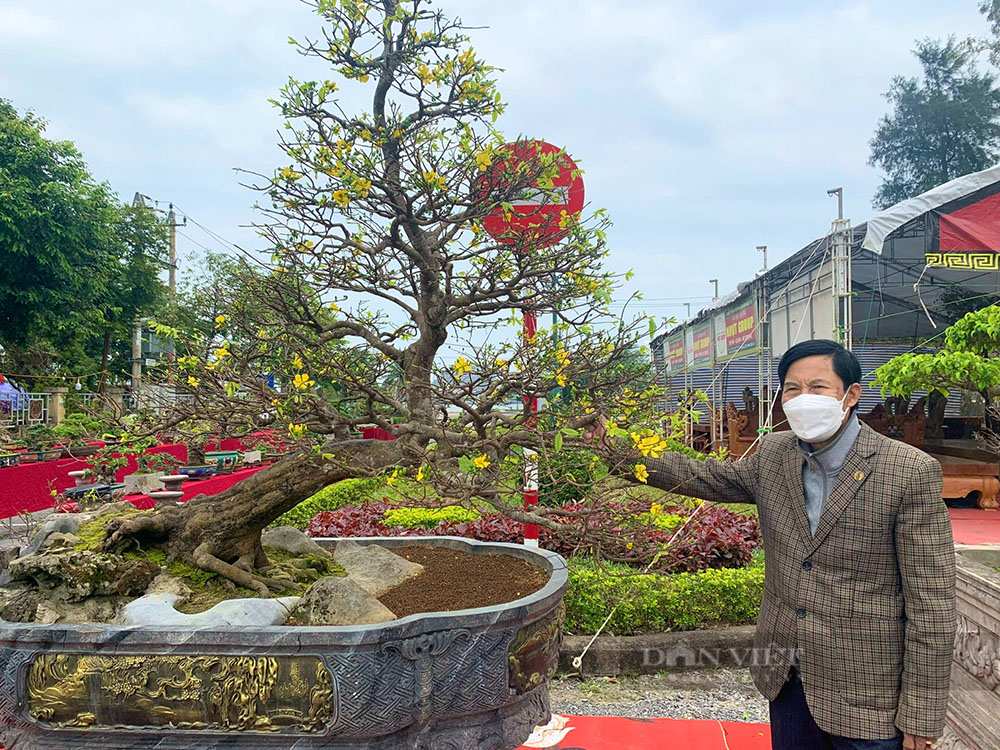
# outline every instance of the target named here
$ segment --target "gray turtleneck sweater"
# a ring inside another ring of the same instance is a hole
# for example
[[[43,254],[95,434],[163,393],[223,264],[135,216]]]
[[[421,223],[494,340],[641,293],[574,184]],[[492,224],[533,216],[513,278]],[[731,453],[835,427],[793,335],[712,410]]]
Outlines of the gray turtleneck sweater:
[[[860,423],[855,413],[852,413],[834,440],[830,444],[819,450],[813,450],[812,445],[799,440],[799,446],[804,455],[803,474],[806,507],[811,533],[815,534],[821,517],[824,505],[837,480],[840,470],[860,431]]]

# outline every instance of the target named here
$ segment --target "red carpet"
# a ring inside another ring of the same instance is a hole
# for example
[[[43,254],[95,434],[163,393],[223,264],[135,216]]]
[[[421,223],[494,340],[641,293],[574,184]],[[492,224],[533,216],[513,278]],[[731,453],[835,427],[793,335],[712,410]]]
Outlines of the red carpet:
[[[199,495],[215,495],[220,493],[237,483],[262,470],[266,466],[252,466],[234,472],[199,480],[189,480],[182,485],[183,496],[180,501],[187,501]],[[127,495],[125,499],[139,509],[148,509],[154,507],[154,501],[146,495]]]
[[[0,519],[11,517],[21,512],[33,512],[54,506],[51,490],[63,491],[75,485],[74,480],[67,475],[69,471],[88,468],[87,459],[67,459],[48,461],[0,468]],[[151,449],[150,453],[167,452],[183,461],[187,460],[186,447],[180,444],[167,444]],[[117,482],[124,476],[136,470],[136,459],[130,456],[128,465],[116,473]],[[239,440],[223,440],[222,450],[234,450],[240,447]],[[213,494],[221,489],[211,492],[201,489],[188,494],[185,489],[185,498],[198,494]],[[204,480],[190,484],[204,487],[206,482],[214,480]],[[239,472],[232,475],[225,475],[219,479],[236,476]],[[234,483],[230,480],[226,486]]]
[[[547,730],[536,730],[531,739],[520,750],[548,749],[553,750],[770,750],[770,734],[768,725],[760,724],[662,719],[639,720],[601,717],[554,717],[552,728]]]
[[[553,717],[553,722],[545,729],[538,729],[521,750],[545,748],[564,750],[770,750],[770,733],[768,725],[760,724],[664,719],[649,719],[643,720],[601,717]]]
[[[957,544],[1000,544],[1000,511],[991,511],[967,508],[952,508],[948,510],[951,516],[954,539]]]

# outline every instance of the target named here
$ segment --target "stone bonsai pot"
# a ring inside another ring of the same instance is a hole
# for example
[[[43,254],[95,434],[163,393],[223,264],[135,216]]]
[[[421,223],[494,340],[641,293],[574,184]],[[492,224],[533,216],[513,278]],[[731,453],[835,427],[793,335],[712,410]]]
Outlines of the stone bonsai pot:
[[[454,537],[360,538],[358,542],[393,548],[417,544],[444,547],[474,554],[506,554],[529,561],[549,575],[547,583],[535,593],[509,603],[476,609],[416,614],[376,625],[342,626],[276,626],[179,630],[176,626],[60,625],[0,623],[0,744],[11,750],[65,748],[211,750],[219,749],[306,750],[316,748],[384,750],[396,749],[511,750],[525,741],[533,727],[549,720],[548,681],[557,666],[567,573],[563,559],[554,553],[506,544],[488,544]],[[336,540],[317,539],[330,548]]]
[[[993,750],[1000,745],[1000,653],[1000,549],[959,549],[957,553],[957,584],[956,588],[958,626],[952,670],[950,695],[945,736],[935,747],[945,750]]]

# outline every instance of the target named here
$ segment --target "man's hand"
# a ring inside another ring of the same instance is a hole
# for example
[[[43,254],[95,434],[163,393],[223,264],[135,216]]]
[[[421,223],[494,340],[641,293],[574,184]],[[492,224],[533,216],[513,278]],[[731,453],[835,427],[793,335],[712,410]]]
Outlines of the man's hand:
[[[930,750],[937,738],[925,737],[909,734],[904,734],[903,741],[903,750]]]
[[[609,455],[611,451],[611,442],[602,417],[598,416],[592,425],[586,428],[584,432],[584,439],[596,452],[605,457]]]

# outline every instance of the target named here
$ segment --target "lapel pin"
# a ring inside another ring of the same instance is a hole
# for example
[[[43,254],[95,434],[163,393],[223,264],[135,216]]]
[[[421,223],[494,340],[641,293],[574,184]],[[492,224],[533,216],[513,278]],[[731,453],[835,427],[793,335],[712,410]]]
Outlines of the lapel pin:
[[[857,481],[863,481],[865,477],[865,475],[863,471],[858,470],[854,473],[853,478]]]

